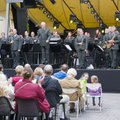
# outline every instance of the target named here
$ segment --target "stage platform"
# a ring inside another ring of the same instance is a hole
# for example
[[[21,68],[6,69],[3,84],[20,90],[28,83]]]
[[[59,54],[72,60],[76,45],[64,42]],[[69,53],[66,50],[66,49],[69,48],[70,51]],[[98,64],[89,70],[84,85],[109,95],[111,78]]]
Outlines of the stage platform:
[[[80,77],[84,72],[88,72],[90,76],[93,75],[97,75],[101,84],[102,84],[103,90],[103,92],[120,92],[120,69],[99,69],[89,70],[83,69],[85,70],[78,70],[80,69],[77,70],[78,74],[76,78],[80,78]],[[4,72],[8,77],[10,77],[14,75],[15,75],[15,71],[12,69],[5,69]],[[56,72],[60,69],[55,69],[54,72]],[[89,79],[88,83],[90,81]]]

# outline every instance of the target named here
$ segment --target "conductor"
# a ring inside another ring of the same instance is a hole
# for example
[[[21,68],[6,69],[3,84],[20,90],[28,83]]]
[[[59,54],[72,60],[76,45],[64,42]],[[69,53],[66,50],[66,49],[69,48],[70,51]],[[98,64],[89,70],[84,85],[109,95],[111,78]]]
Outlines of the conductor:
[[[41,62],[42,64],[46,64],[49,63],[49,39],[51,35],[50,30],[46,27],[46,23],[45,22],[41,22],[41,26],[40,24],[41,28],[38,30],[37,34],[38,38],[38,42],[41,46],[41,53],[42,51]]]

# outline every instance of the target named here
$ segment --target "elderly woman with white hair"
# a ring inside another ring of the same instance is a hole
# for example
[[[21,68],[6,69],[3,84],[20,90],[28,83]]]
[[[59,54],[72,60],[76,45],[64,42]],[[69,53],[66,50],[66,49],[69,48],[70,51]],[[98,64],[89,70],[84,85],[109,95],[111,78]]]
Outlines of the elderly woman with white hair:
[[[78,99],[79,96],[81,101],[81,106],[83,109],[84,105],[83,106],[84,102],[83,103],[84,99],[83,101],[80,85],[80,82],[76,79],[75,78],[77,74],[77,72],[74,68],[70,68],[67,73],[67,77],[63,80],[59,81],[60,84],[62,88],[68,89],[73,88],[77,88],[77,91],[71,94],[67,94],[70,98],[70,101],[74,101]],[[71,103],[70,106],[70,110],[71,114],[73,112],[75,112],[74,106],[75,105]],[[67,93],[63,93],[65,94]]]
[[[7,97],[10,101],[12,106],[14,107],[14,101],[13,103],[14,97],[14,89],[9,81],[7,81],[7,77],[6,76],[3,72],[3,66],[4,65],[0,64],[0,97],[3,96]]]

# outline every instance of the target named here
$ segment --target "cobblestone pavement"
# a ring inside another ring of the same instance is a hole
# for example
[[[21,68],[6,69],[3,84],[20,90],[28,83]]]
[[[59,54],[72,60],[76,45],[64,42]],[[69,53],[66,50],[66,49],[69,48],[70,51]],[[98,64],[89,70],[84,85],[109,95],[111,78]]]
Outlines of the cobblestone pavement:
[[[99,108],[98,106],[94,107],[90,104],[92,103],[90,103],[88,108],[87,108],[85,112],[81,113],[79,116],[79,118],[76,118],[76,113],[72,114],[69,115],[71,119],[72,120],[120,120],[120,94],[114,94],[108,93],[104,93],[103,96],[103,106],[101,112],[100,112],[98,108]]]

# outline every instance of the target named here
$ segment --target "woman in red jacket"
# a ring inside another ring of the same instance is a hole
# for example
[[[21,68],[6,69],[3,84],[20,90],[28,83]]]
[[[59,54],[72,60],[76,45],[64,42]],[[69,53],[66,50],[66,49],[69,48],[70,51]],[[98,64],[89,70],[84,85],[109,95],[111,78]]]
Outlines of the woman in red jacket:
[[[32,98],[38,101],[39,106],[42,111],[46,113],[48,113],[50,110],[50,106],[48,102],[45,97],[45,93],[43,88],[42,88],[40,84],[41,83],[37,84],[32,83],[33,74],[32,69],[26,68],[23,70],[23,80],[19,82],[16,84],[15,85],[15,98],[27,99],[31,99]]]

